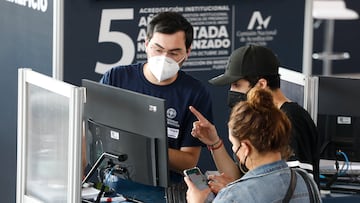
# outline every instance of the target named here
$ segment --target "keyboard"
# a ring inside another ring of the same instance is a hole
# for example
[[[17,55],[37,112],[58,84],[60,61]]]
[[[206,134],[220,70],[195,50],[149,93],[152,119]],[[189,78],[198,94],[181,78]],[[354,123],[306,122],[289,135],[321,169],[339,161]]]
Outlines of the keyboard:
[[[186,203],[186,195],[187,187],[185,183],[178,183],[180,184],[176,184],[169,186],[166,190],[166,202],[169,203]]]
[[[328,169],[320,169],[320,174],[327,175],[332,175],[338,172],[336,169],[332,169],[326,168]],[[342,175],[352,175],[350,176],[356,175],[360,176],[360,170],[358,169],[352,169],[344,171],[344,174]],[[342,170],[339,170],[339,172],[342,172]]]
[[[335,165],[335,160],[325,160],[321,159],[320,162],[320,169],[319,167],[320,174],[327,175],[332,175],[337,173],[338,172],[343,172],[342,176],[343,175],[356,175],[360,176],[360,164],[357,162],[350,162],[348,168],[347,167],[344,162],[343,161],[339,161],[339,171],[336,170]],[[347,171],[346,169],[347,168]]]

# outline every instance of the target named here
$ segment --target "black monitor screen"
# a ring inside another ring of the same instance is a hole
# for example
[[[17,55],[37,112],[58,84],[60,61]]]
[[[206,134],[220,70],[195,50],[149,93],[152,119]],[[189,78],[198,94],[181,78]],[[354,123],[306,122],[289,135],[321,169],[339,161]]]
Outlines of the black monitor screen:
[[[167,187],[168,185],[168,159],[165,106],[165,100],[151,96],[83,79],[82,86],[86,88],[86,101],[84,111],[84,115],[87,122],[87,137],[91,137],[91,143],[88,147],[88,153],[87,157],[90,157],[90,163],[93,164],[102,152],[120,155],[126,154],[128,158],[125,162],[121,163],[128,170],[131,180],[136,182],[149,185]]]
[[[360,80],[355,78],[319,76],[318,87],[318,104],[317,125],[321,141],[321,158],[326,159],[335,159],[336,151],[340,150],[346,154],[350,161],[360,161],[360,108],[358,108],[360,101],[360,96],[358,93],[358,87],[360,87]]]
[[[91,165],[95,164],[98,158],[105,152],[113,154],[118,156],[122,155],[126,155],[127,157],[125,161],[111,160],[123,170],[122,176],[133,181],[148,184],[156,184],[156,174],[155,139],[131,133],[101,124],[89,119],[88,122],[88,132],[92,139],[89,150],[90,154],[90,161]],[[133,144],[128,143],[137,143],[135,148]]]
[[[320,154],[321,158],[325,159],[336,160],[336,152],[339,150],[345,153],[350,161],[360,162],[360,117],[345,115],[330,115],[318,114],[317,126],[320,134],[321,142]]]

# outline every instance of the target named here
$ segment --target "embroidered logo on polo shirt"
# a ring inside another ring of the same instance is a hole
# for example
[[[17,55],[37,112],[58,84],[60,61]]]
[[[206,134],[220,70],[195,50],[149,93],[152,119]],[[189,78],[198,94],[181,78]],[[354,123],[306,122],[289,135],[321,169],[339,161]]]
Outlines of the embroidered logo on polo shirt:
[[[176,110],[173,108],[168,108],[166,114],[167,112],[167,123],[168,127],[167,128],[167,134],[169,138],[172,138],[177,139],[179,135],[179,126],[180,128],[178,121],[174,120],[177,114]],[[169,127],[169,126],[173,126],[173,127]],[[173,128],[174,126],[176,128]]]
[[[174,108],[171,108],[167,109],[167,118],[172,119],[176,117],[177,113],[175,109]]]

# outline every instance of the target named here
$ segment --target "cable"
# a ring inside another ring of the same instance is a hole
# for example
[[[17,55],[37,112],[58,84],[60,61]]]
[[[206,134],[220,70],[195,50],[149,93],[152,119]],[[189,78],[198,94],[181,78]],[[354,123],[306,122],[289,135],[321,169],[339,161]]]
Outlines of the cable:
[[[349,161],[348,157],[345,153],[340,150],[338,150],[336,151],[335,162],[335,167],[337,172],[336,172],[326,184],[325,188],[330,189],[330,186],[337,180],[339,176],[343,176],[346,175],[347,171],[349,168]],[[343,156],[345,160],[343,166],[342,164],[341,168],[340,170],[338,156]],[[344,169],[345,165],[347,167]]]
[[[114,169],[113,174],[123,179],[129,180],[133,180],[131,178],[130,171],[131,167],[130,166],[126,166],[125,164],[121,165],[116,165],[116,167]]]
[[[105,190],[105,184],[102,184],[100,191],[97,196],[97,197],[95,201],[95,203],[100,203],[100,200]]]
[[[339,172],[339,170],[336,171],[338,171],[338,175],[341,176],[345,175],[347,172],[349,168],[349,163],[350,165],[348,157],[345,152],[341,151],[342,150],[337,150],[336,155],[341,155],[343,156],[345,160],[344,163],[341,168]],[[345,165],[346,167],[344,170]]]
[[[109,180],[110,174],[111,176],[113,171],[115,167],[114,165],[110,170],[111,171],[107,172],[107,175],[106,173],[104,184],[108,185],[109,187]],[[105,170],[104,172],[106,172]]]

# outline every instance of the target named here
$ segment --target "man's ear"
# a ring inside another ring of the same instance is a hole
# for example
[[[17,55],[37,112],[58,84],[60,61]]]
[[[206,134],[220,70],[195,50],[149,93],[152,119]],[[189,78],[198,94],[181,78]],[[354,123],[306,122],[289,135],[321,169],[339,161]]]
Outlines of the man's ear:
[[[187,51],[186,55],[187,53],[186,60],[190,55],[191,49],[191,45],[187,50],[186,53]]]
[[[266,88],[268,86],[267,81],[266,79],[262,78],[260,78],[257,83],[257,86],[258,84],[260,88]]]
[[[145,53],[147,53],[147,48],[149,44],[150,39],[149,41],[146,37],[144,45],[145,47]]]

